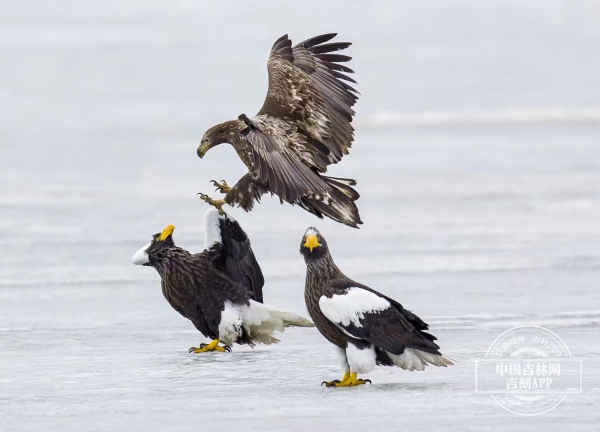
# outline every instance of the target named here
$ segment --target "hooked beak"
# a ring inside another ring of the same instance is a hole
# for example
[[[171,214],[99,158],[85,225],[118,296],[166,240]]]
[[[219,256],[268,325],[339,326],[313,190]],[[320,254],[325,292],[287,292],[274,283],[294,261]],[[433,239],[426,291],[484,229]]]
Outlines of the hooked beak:
[[[160,241],[164,241],[168,238],[171,237],[175,228],[173,225],[169,225],[164,229],[158,239]]]
[[[200,158],[204,158],[203,157],[210,148],[210,143],[206,143],[200,145],[197,150],[197,154]]]
[[[312,252],[314,248],[321,246],[316,235],[314,234],[309,234],[306,238],[306,243],[305,241],[304,247],[309,248],[310,252]]]

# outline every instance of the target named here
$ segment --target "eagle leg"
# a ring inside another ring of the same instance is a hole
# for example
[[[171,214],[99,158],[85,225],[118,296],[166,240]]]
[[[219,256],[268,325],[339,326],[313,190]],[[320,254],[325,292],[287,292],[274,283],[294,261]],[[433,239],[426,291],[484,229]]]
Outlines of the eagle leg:
[[[202,343],[199,347],[191,347],[188,352],[196,354],[214,351],[221,352],[231,352],[231,347],[227,346],[228,345],[223,346],[219,346],[219,340],[215,338],[210,344],[206,344]]]
[[[337,381],[339,380],[332,381],[330,385],[325,385],[328,387],[349,387],[361,385],[368,383],[371,384],[371,380],[367,379],[361,379],[357,378],[357,372],[353,372],[350,374],[346,373],[342,381]]]
[[[211,181],[216,188],[216,191],[220,191],[219,192],[224,194],[228,193],[232,189],[227,183],[225,180],[221,180],[221,182],[217,182],[216,180],[211,180]]]
[[[202,193],[198,193],[198,194],[202,200],[213,206],[218,210],[220,215],[224,215],[225,213],[222,207],[227,202],[224,200],[214,200],[207,195]]]
[[[325,381],[324,380],[321,384],[321,386],[324,385],[327,387],[335,387],[336,384],[340,383],[349,379],[350,377],[350,372],[346,372],[344,376],[341,380]]]

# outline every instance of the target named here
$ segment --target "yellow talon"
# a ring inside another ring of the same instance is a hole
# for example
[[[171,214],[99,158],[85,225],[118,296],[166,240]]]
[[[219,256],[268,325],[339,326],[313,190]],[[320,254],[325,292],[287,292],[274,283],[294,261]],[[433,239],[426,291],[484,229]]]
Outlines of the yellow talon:
[[[224,215],[225,213],[222,207],[227,202],[224,200],[214,200],[207,195],[202,193],[199,193],[201,199],[209,204],[213,206],[218,210],[220,215]]]
[[[225,194],[232,190],[232,189],[227,183],[224,179],[220,182],[214,181],[216,180],[211,180],[211,181],[216,188],[216,191],[218,191]]]
[[[350,378],[350,372],[346,372],[342,379],[340,380],[327,381],[323,381],[321,385],[325,385],[327,387],[335,387],[337,383],[340,383],[346,381]]]
[[[213,351],[222,352],[231,352],[231,348],[228,346],[219,346],[219,340],[214,340],[209,344],[201,344],[200,347],[192,347],[189,349],[189,353],[193,353],[195,354],[209,352]]]
[[[367,379],[366,380],[357,378],[357,372],[348,373],[348,371],[341,380],[336,380],[329,382],[323,382],[322,385],[324,384],[328,387],[349,387],[361,385],[368,383],[371,384],[371,380]]]

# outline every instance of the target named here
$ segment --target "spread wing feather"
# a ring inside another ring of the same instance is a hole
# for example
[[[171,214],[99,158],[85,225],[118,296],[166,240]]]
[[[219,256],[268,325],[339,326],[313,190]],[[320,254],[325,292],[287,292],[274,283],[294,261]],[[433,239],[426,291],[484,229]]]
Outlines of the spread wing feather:
[[[296,127],[299,135],[304,135],[303,140],[312,144],[309,149],[313,154],[312,158],[302,160],[318,172],[325,172],[329,164],[336,163],[347,153],[352,143],[354,130],[351,123],[354,112],[352,108],[358,99],[356,90],[346,82],[356,82],[343,73],[353,73],[352,69],[340,64],[350,61],[351,57],[335,53],[350,46],[349,42],[328,42],[335,37],[337,33],[330,33],[311,38],[292,47],[292,41],[285,35],[278,39],[273,46],[268,63],[269,85],[267,96],[258,116],[265,115],[282,120]],[[286,145],[295,145],[286,141]]]
[[[271,192],[288,202],[294,202],[304,196],[317,193],[325,194],[328,189],[326,183],[299,158],[299,154],[294,151],[294,143],[287,143],[295,135],[289,136],[285,130],[281,130],[281,125],[271,123],[268,118],[255,117],[249,122],[249,126],[245,133],[246,139],[252,149],[253,163],[260,180],[264,183],[268,183]]]

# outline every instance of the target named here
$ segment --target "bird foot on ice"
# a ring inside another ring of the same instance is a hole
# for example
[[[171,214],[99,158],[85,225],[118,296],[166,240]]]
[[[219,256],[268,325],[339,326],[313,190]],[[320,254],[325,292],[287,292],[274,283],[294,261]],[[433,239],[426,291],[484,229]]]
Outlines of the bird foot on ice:
[[[362,379],[358,379],[356,373],[351,373],[353,374],[346,373],[342,379],[343,380],[324,381],[323,384],[327,387],[349,387],[361,385],[368,383],[371,384],[371,380],[367,379],[366,380]]]
[[[192,347],[189,349],[189,353],[193,353],[195,354],[209,352],[231,352],[231,347],[227,346],[228,345],[222,346],[218,345],[219,341],[215,340],[208,344],[203,343],[198,347]]]
[[[222,207],[227,202],[224,200],[214,200],[207,195],[202,193],[198,193],[198,194],[202,200],[213,206],[218,210],[220,215],[224,215],[225,213]]]
[[[227,183],[225,180],[221,180],[221,182],[217,182],[216,180],[211,180],[211,181],[216,188],[216,192],[217,191],[224,194],[228,193],[232,189]]]
[[[341,380],[325,381],[322,382],[321,386],[325,385],[327,387],[334,387],[336,383],[337,384],[347,380],[350,378],[350,373],[348,372],[346,372],[344,376]]]

